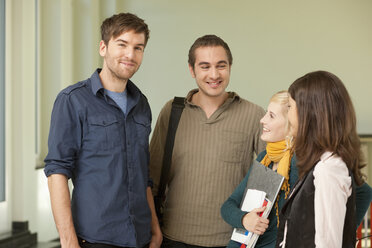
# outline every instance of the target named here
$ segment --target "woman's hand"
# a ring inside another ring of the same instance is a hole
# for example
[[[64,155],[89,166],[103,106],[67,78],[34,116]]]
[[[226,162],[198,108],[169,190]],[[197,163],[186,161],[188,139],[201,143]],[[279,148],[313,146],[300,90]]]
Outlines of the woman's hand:
[[[245,229],[256,234],[262,235],[266,230],[268,226],[269,222],[269,220],[265,218],[259,216],[259,212],[260,213],[264,211],[266,207],[261,207],[263,208],[256,208],[254,209],[250,212],[243,216],[242,223]]]

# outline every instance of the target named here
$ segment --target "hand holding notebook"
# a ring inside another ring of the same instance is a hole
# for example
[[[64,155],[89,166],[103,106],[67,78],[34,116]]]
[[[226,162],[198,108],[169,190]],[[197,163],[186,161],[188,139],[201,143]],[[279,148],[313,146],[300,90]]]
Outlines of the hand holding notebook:
[[[263,213],[266,208],[266,206],[262,206],[264,207],[254,209],[245,215],[242,220],[242,223],[245,229],[251,232],[261,235],[265,232],[268,226],[269,222],[268,218],[261,217]]]
[[[264,211],[260,220],[267,218],[271,210],[272,206],[275,201],[284,179],[285,178],[275,172],[256,161],[254,161],[251,167],[251,171],[247,183],[244,196],[241,205],[241,210],[248,212],[257,211],[253,209],[258,209],[265,205],[267,206]],[[254,247],[257,241],[259,234],[248,231],[243,229],[234,228],[231,239],[238,242],[242,244],[248,248]],[[247,226],[243,224],[247,230]],[[255,215],[258,211],[254,213]],[[244,217],[243,220],[244,223]]]

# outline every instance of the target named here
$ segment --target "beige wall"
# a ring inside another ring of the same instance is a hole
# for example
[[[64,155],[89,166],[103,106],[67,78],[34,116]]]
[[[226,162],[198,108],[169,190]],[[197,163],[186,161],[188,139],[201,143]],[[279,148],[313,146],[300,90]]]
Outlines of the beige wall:
[[[332,71],[344,81],[354,101],[360,133],[372,133],[372,116],[370,108],[372,104],[372,76],[370,72],[372,67],[372,0],[289,1],[258,1],[192,0],[185,1],[163,0],[152,1],[130,0],[6,0],[7,27],[6,90],[7,158],[6,165],[7,201],[0,204],[0,216],[6,216],[0,220],[0,233],[10,230],[10,221],[15,220],[30,220],[31,231],[39,233],[40,240],[48,240],[56,237],[45,179],[42,170],[34,170],[35,166],[41,165],[47,151],[46,145],[52,106],[56,95],[63,87],[88,77],[102,63],[98,53],[99,27],[103,19],[117,12],[133,12],[146,20],[151,30],[150,38],[142,66],[133,80],[148,97],[153,111],[153,124],[164,103],[175,95],[182,96],[196,86],[188,71],[187,64],[188,49],[196,38],[207,33],[213,33],[222,37],[230,45],[234,58],[231,81],[229,90],[236,91],[243,97],[265,107],[270,96],[278,90],[285,89],[297,78],[307,72],[320,69]],[[39,18],[38,25],[34,18]]]
[[[187,52],[193,41],[198,37],[207,33],[215,33],[227,41],[233,53],[234,61],[231,81],[229,89],[258,104],[265,107],[270,96],[278,90],[285,89],[297,78],[308,72],[321,69],[333,72],[343,80],[350,92],[357,110],[359,133],[372,133],[372,116],[370,108],[372,104],[372,72],[372,1],[367,0],[347,1],[342,0],[318,1],[226,1],[222,0],[204,1],[195,0],[185,1],[160,0],[145,2],[132,0],[127,2],[129,10],[143,17],[149,24],[152,32],[142,69],[134,78],[146,93],[151,103],[155,119],[162,104],[174,95],[183,95],[195,85],[187,70]]]

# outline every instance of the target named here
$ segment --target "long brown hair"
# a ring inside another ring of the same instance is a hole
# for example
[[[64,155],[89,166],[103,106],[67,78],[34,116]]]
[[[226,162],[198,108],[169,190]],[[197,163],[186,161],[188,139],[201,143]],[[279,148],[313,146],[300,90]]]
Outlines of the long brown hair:
[[[295,143],[295,150],[300,177],[303,177],[315,164],[320,158],[325,151],[330,151],[342,158],[342,159],[353,173],[356,182],[359,186],[364,182],[363,175],[360,170],[365,165],[360,148],[360,141],[356,131],[356,118],[354,108],[350,97],[344,85],[340,79],[332,73],[324,71],[316,71],[307,74],[297,80],[290,86],[288,91],[293,100],[296,102],[298,118],[298,128]]]

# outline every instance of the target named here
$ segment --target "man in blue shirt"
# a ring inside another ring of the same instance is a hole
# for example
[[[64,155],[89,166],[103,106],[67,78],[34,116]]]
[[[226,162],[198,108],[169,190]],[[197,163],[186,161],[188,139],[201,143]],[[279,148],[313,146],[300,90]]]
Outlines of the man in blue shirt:
[[[53,212],[56,224],[60,237],[62,248],[89,247],[160,247],[162,236],[154,208],[148,169],[149,156],[148,141],[151,128],[151,112],[147,99],[135,85],[129,80],[141,65],[144,51],[149,35],[148,27],[143,20],[130,13],[121,13],[105,20],[101,27],[102,38],[99,51],[104,60],[102,69],[97,69],[90,78],[68,87],[60,92],[53,107],[48,145],[50,151],[45,159],[45,173],[48,178],[48,182]],[[71,202],[68,181],[71,177],[74,186]]]

